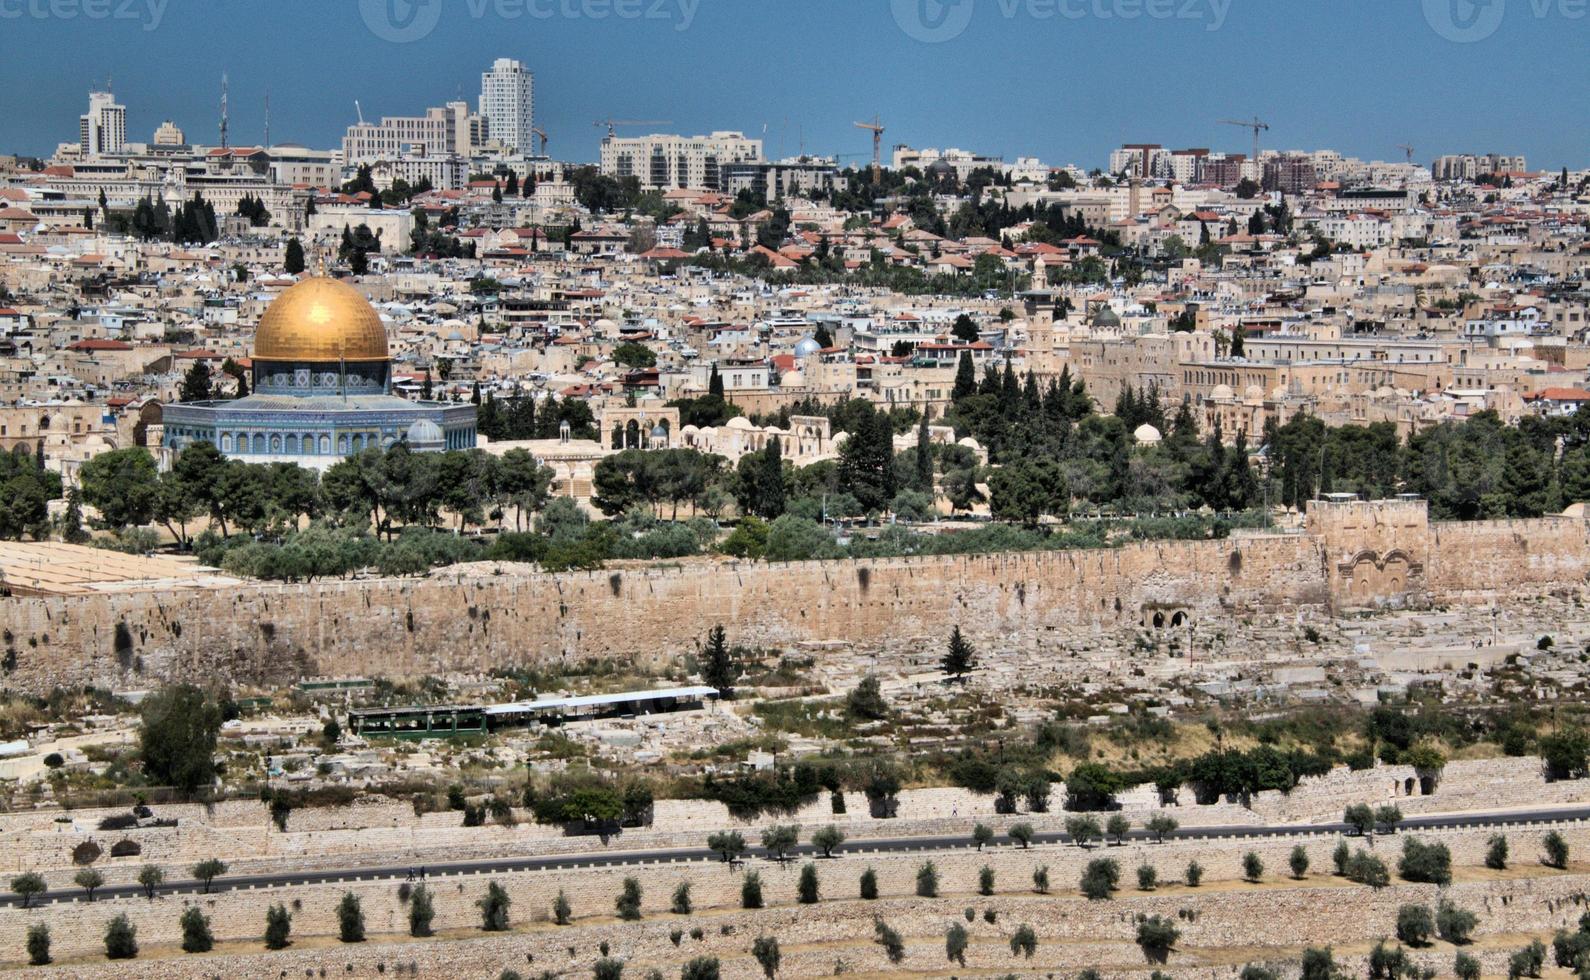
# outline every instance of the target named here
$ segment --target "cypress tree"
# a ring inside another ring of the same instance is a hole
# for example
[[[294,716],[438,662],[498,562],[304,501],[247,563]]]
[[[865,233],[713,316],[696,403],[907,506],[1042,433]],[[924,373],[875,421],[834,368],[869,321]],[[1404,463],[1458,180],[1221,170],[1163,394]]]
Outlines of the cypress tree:
[[[953,402],[958,402],[977,393],[975,370],[971,353],[964,350],[960,355],[954,384],[951,397]]]

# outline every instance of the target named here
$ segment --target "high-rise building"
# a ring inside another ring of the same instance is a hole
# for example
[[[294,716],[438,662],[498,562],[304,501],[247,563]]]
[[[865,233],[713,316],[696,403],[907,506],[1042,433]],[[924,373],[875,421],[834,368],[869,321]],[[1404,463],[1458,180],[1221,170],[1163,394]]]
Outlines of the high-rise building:
[[[469,114],[467,102],[453,102],[441,107],[430,108],[422,117],[383,117],[379,123],[361,123],[349,127],[343,141],[344,161],[351,166],[393,160],[403,155],[416,153],[433,156],[454,155],[468,157],[478,145],[476,136],[482,127],[479,118]]]
[[[636,177],[644,189],[694,188],[720,191],[724,189],[722,168],[731,163],[759,163],[763,161],[763,145],[761,140],[748,138],[741,132],[715,132],[708,136],[653,135],[631,138],[607,137],[601,144],[601,171],[605,175],[617,178]]]
[[[491,69],[483,74],[478,112],[486,121],[489,137],[511,152],[529,155],[533,152],[534,134],[533,74],[519,61],[504,58],[495,60]]]
[[[80,144],[83,157],[94,157],[121,153],[126,147],[126,107],[116,103],[114,95],[108,92],[91,92],[89,98],[89,111],[80,117]]]
[[[167,120],[155,131],[153,141],[155,146],[181,146],[187,143],[183,130],[171,120]]]

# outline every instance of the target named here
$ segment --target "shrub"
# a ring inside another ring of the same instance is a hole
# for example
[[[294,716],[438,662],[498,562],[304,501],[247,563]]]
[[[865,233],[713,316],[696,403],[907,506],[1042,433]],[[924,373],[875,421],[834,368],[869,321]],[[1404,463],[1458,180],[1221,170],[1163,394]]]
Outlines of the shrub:
[[[1239,976],[1239,980],[1280,980],[1272,970],[1253,964],[1244,967]]]
[[[1455,945],[1468,944],[1479,919],[1475,913],[1460,908],[1448,900],[1443,900],[1439,903],[1435,918],[1436,931],[1440,938]]]
[[[918,868],[916,875],[916,884],[915,889],[917,897],[934,898],[938,896],[939,879],[936,865],[931,861],[927,861]]]
[[[1256,852],[1250,851],[1245,854],[1243,860],[1244,877],[1250,882],[1257,883],[1261,881],[1264,871],[1264,864]]]
[[[1138,867],[1137,872],[1138,889],[1144,891],[1150,891],[1155,889],[1158,881],[1156,868],[1145,862]]]
[[[719,961],[714,957],[700,957],[687,962],[681,970],[681,980],[719,980],[720,974]]]
[[[1417,967],[1408,960],[1406,952],[1401,946],[1388,948],[1382,939],[1371,951],[1368,962],[1368,975],[1371,980],[1400,980],[1406,975],[1417,975]]]
[[[1137,942],[1150,962],[1164,963],[1180,936],[1179,930],[1172,920],[1155,915],[1144,918],[1138,923]]]
[[[1543,839],[1542,844],[1545,856],[1544,863],[1551,867],[1565,870],[1568,866],[1569,854],[1569,847],[1563,835],[1556,831],[1550,831]]]
[[[268,950],[279,950],[290,946],[291,914],[284,905],[278,903],[271,906],[267,911],[264,944]],[[411,933],[415,935],[424,935],[429,933]]]
[[[1404,842],[1403,854],[1399,862],[1399,875],[1406,880],[1412,882],[1430,883],[1445,886],[1451,882],[1451,856],[1448,846],[1442,843],[1428,844],[1414,838],[1407,838]]]
[[[1010,838],[1020,844],[1023,849],[1029,849],[1035,837],[1032,825],[1024,822],[1012,825],[1007,832]]]
[[[1545,945],[1537,938],[1528,946],[1517,952],[1510,958],[1508,972],[1510,980],[1516,980],[1520,977],[1539,977],[1545,961]]]
[[[906,953],[903,939],[898,932],[889,926],[880,918],[875,918],[875,942],[883,948],[887,957],[892,964],[898,964],[906,958]]]
[[[1581,931],[1573,932],[1561,929],[1555,934],[1552,945],[1555,963],[1560,967],[1577,970],[1583,956],[1590,951],[1590,933],[1586,933],[1581,926]]]
[[[877,874],[870,866],[860,875],[859,897],[864,900],[875,900],[878,896]]]
[[[969,937],[966,929],[961,923],[953,923],[947,931],[945,939],[946,955],[948,961],[958,963],[962,966],[966,966],[965,951],[969,944]]]
[[[1041,865],[1034,870],[1032,878],[1033,878],[1034,890],[1039,894],[1048,894],[1050,887],[1050,883],[1049,870],[1047,865]]]
[[[1337,980],[1338,975],[1331,948],[1305,948],[1301,963],[1301,980]]]
[[[1486,867],[1495,870],[1505,870],[1507,866],[1509,848],[1507,838],[1501,834],[1496,834],[1489,838],[1484,862]]]
[[[1351,851],[1346,839],[1341,839],[1333,850],[1332,855],[1332,860],[1336,875],[1346,877],[1351,859]]]
[[[98,824],[98,829],[105,831],[117,831],[131,829],[138,825],[138,817],[131,813],[126,814],[115,814],[102,818]]]
[[[214,942],[209,922],[197,906],[189,906],[183,913],[180,920],[182,935],[181,947],[185,953],[201,953],[208,952],[213,948]]]
[[[690,915],[693,909],[691,894],[691,885],[689,881],[682,881],[676,888],[672,895],[671,912],[677,915]]]
[[[553,905],[553,917],[556,925],[564,926],[569,925],[572,920],[572,912],[570,903],[564,891],[560,890],[555,898]]]
[[[764,905],[760,875],[755,870],[746,873],[742,881],[741,892],[741,906],[745,909],[760,909]]]
[[[990,866],[986,865],[980,869],[978,891],[980,895],[987,896],[992,896],[995,892],[995,870]]]
[[[781,951],[777,938],[760,935],[752,944],[752,954],[762,968],[767,980],[773,980],[777,973],[781,963]]]
[[[808,862],[802,868],[797,885],[798,901],[803,904],[814,904],[820,901],[820,885],[818,873],[815,864]]]
[[[625,965],[624,961],[604,956],[593,964],[593,980],[622,980]]]
[[[1289,860],[1289,865],[1294,879],[1301,880],[1306,877],[1310,866],[1310,862],[1307,850],[1303,845],[1298,845],[1293,848]]]
[[[1390,884],[1389,872],[1384,863],[1379,857],[1360,850],[1349,860],[1347,877],[1351,880],[1378,890]]]
[[[476,902],[482,917],[482,932],[503,932],[509,929],[509,909],[511,905],[511,899],[501,885],[495,882],[489,882],[486,896]]]
[[[1184,875],[1185,882],[1188,887],[1196,888],[1200,886],[1204,871],[1201,865],[1196,860],[1189,862]]]
[[[104,937],[107,959],[134,959],[138,953],[138,947],[136,941],[136,927],[130,923],[125,914],[119,914],[108,923]]]
[[[1453,971],[1458,980],[1480,980],[1482,973],[1482,968],[1478,959],[1463,952],[1458,952],[1454,959]]]
[[[360,943],[365,941],[365,923],[359,898],[351,892],[346,892],[337,908],[340,941],[344,943]]]
[[[1111,898],[1119,883],[1119,866],[1114,859],[1105,858],[1090,861],[1081,877],[1080,886],[1082,893],[1091,900],[1105,900]]]
[[[1009,945],[1013,956],[1020,955],[1029,960],[1033,958],[1036,952],[1038,944],[1036,933],[1030,925],[1022,924],[1011,936]]]
[[[620,895],[615,899],[615,908],[621,920],[630,921],[639,920],[642,916],[641,908],[642,902],[642,889],[638,880],[632,877],[626,877],[622,882]]]
[[[1400,941],[1411,946],[1421,946],[1426,945],[1434,931],[1434,922],[1429,908],[1421,905],[1405,904],[1399,908],[1396,923],[1396,935]]]
[[[133,856],[139,856],[142,850],[140,842],[125,838],[114,843],[110,849],[110,853],[113,858]]]
[[[52,961],[51,954],[51,937],[48,925],[44,923],[37,923],[29,928],[27,933],[26,944],[30,965],[37,966],[47,965]]]
[[[71,856],[73,863],[79,866],[86,866],[91,865],[101,857],[103,853],[101,846],[93,840],[87,840],[78,844],[72,849]]]

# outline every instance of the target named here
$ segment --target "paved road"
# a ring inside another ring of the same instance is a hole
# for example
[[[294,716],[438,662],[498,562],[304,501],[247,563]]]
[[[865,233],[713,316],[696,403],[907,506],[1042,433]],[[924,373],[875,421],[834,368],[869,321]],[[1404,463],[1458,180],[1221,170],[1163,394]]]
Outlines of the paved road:
[[[718,855],[704,848],[621,850],[592,854],[535,856],[428,865],[424,868],[427,880],[452,876],[542,870],[572,870],[637,864],[715,861]],[[406,881],[413,872],[418,883],[418,867],[367,867],[218,878],[210,885],[209,892],[222,892],[240,889],[363,881]],[[1590,820],[1590,807],[1565,809],[1485,812],[1449,816],[1409,817],[1400,825],[1403,831],[1469,828],[1479,826],[1514,826],[1534,823],[1557,824]],[[1343,822],[1302,825],[1268,826],[1221,826],[1182,828],[1166,836],[1176,840],[1203,840],[1221,838],[1273,839],[1310,834],[1335,835],[1348,831]],[[841,847],[836,855],[972,849],[969,819],[967,834],[856,840]],[[62,881],[52,881],[50,892],[31,901],[82,901],[83,891]],[[204,891],[197,880],[175,880],[156,888],[156,895],[192,894]],[[144,895],[141,887],[134,884],[103,887],[96,892],[96,898]],[[1035,834],[1034,843],[1068,843],[1071,839],[1062,833]],[[792,856],[811,856],[819,850],[804,844],[791,851]],[[8,893],[0,897],[0,908],[22,904],[17,897]],[[1138,829],[1127,836],[1131,840],[1152,840],[1153,835]],[[1019,846],[1005,837],[989,848],[1015,848]],[[64,869],[51,873],[47,878],[66,878]],[[614,839],[617,847],[623,844],[621,836]]]

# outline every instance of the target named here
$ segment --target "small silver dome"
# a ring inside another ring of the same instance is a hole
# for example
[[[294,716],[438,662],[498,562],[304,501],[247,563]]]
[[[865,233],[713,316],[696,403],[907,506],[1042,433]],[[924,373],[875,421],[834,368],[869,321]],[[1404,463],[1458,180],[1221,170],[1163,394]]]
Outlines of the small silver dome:
[[[806,336],[795,345],[794,354],[797,359],[802,359],[817,353],[822,350],[821,346],[812,336]]]

